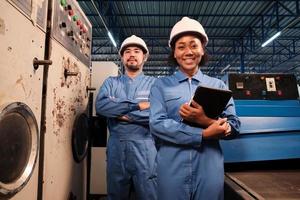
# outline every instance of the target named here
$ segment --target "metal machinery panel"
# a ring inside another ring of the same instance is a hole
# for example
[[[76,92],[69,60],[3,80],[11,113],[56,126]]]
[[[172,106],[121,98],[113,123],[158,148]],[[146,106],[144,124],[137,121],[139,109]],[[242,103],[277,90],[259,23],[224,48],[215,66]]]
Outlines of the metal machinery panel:
[[[242,123],[240,135],[237,139],[220,142],[224,153],[224,159],[226,163],[256,161],[300,158],[300,104],[296,80],[294,75],[288,74],[229,74],[223,78],[233,92],[237,114],[240,118]]]
[[[92,30],[91,25],[76,1],[68,0],[54,0],[54,4],[53,27],[52,25],[53,38],[58,42],[65,48],[70,52],[86,66],[90,66],[91,58],[91,40],[92,34],[91,36]]]
[[[226,199],[247,199],[251,200],[253,199],[257,200],[274,199],[291,199],[299,199],[300,195],[300,169],[283,169],[279,170],[269,169],[252,169],[250,170],[246,170],[235,172],[229,172],[225,174],[225,187],[230,190],[226,193],[232,194],[236,194]],[[239,196],[239,198],[236,197]]]
[[[74,125],[75,121],[79,121],[85,122],[85,120],[76,120],[79,115],[86,112],[88,101],[88,96],[87,89],[90,85],[90,61],[91,29],[91,25],[75,0],[53,0],[52,8],[51,41],[51,47],[50,58],[53,63],[49,68],[47,91],[46,120],[47,129],[45,135],[44,166],[43,199],[53,199],[58,200],[75,199],[85,199],[86,175],[86,158],[79,163],[73,158],[72,145],[72,129],[78,127],[85,127],[78,125]]]
[[[47,0],[33,1],[29,0],[23,1],[19,0],[0,0],[0,67],[1,71],[0,76],[0,140],[1,144],[0,169],[1,173],[0,178],[0,199],[10,197],[14,200],[36,199],[38,190],[38,164],[37,160],[39,148],[39,136],[41,112],[42,86],[42,81],[43,69],[33,70],[33,58],[44,59],[45,43]]]
[[[297,88],[297,84],[296,77],[291,74],[228,74],[228,84],[230,89],[233,90],[233,95],[234,99],[253,100],[294,100],[299,97]]]

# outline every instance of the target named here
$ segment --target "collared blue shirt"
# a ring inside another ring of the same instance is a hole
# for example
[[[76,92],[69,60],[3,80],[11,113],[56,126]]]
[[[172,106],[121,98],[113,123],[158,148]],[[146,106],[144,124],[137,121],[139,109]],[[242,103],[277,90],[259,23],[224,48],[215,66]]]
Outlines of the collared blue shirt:
[[[96,100],[96,110],[97,114],[107,117],[108,121],[108,127],[110,131],[110,137],[117,137],[121,139],[135,140],[136,139],[143,139],[151,136],[148,125],[149,121],[149,109],[141,111],[139,109],[138,103],[142,101],[149,101],[149,97],[150,89],[155,80],[155,77],[146,76],[141,72],[137,77],[133,78],[128,77],[126,74],[115,77],[111,77],[107,78],[101,87]],[[117,118],[126,115],[130,120],[130,122],[126,122],[118,120]]]
[[[221,80],[204,75],[199,69],[198,72],[190,79],[180,71],[171,76],[158,79],[153,85],[150,94],[150,129],[152,134],[156,136],[158,144],[157,162],[158,186],[158,200],[189,199],[198,199],[223,200],[224,179],[223,156],[218,140],[206,140],[202,138],[202,129],[185,124],[179,114],[179,110],[181,105],[190,101],[198,85],[215,88],[226,88],[226,86]],[[232,137],[238,133],[240,123],[235,113],[234,101],[231,99],[220,117],[226,117],[232,128]]]
[[[197,127],[190,126],[182,122],[182,119],[179,114],[179,109],[181,105],[190,101],[198,85],[222,89],[227,88],[223,81],[203,74],[199,68],[197,73],[190,79],[180,71],[177,71],[174,75],[158,79],[154,84],[151,90],[150,99],[151,104],[150,115],[150,127],[153,134],[163,141],[175,144],[197,146],[201,145],[202,139],[202,129]],[[233,98],[231,98],[226,107],[226,108],[220,117],[226,117],[232,128],[232,132],[230,137],[234,137],[239,131],[240,122],[236,115]]]

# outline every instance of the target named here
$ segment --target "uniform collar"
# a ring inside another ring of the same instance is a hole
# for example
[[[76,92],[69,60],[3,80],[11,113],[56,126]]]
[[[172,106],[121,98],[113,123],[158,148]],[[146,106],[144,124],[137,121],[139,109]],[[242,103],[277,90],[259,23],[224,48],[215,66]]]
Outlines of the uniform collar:
[[[180,70],[178,70],[175,74],[176,79],[180,82],[186,81],[189,78]],[[198,80],[196,81],[201,82],[202,79],[203,81],[203,77],[204,75],[200,69],[199,69],[196,74],[191,78],[194,80]]]
[[[141,73],[139,73],[136,77],[132,78],[130,78],[127,74],[126,72],[124,75],[123,75],[126,80],[139,80],[143,79],[145,75],[144,74],[142,71]]]

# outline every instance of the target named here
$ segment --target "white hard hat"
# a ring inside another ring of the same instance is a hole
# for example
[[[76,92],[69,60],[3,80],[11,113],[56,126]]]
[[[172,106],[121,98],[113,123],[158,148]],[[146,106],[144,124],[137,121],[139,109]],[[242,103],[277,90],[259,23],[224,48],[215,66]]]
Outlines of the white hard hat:
[[[170,48],[172,43],[173,46],[173,43],[177,40],[180,35],[186,33],[190,33],[198,35],[202,38],[203,38],[203,42],[204,46],[206,46],[208,42],[208,38],[202,25],[197,21],[188,17],[184,17],[174,25],[172,29],[170,35],[169,44]]]
[[[141,38],[134,35],[133,35],[129,37],[124,40],[121,46],[119,51],[119,55],[122,56],[123,54],[123,53],[128,46],[137,46],[142,49],[142,50],[147,56],[149,55],[149,51],[146,44],[142,38],[141,40]]]

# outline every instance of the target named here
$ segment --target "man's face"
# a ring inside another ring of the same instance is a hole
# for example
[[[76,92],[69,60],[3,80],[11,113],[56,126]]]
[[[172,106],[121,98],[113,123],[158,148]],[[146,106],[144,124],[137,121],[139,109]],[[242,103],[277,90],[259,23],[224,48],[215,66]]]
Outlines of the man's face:
[[[146,59],[146,55],[143,52],[141,48],[133,46],[130,46],[125,49],[125,50],[122,57],[122,61],[124,65],[128,71],[137,71],[141,69]]]

